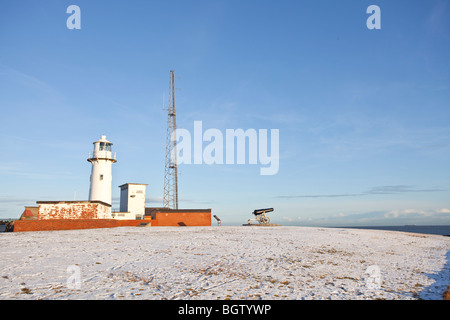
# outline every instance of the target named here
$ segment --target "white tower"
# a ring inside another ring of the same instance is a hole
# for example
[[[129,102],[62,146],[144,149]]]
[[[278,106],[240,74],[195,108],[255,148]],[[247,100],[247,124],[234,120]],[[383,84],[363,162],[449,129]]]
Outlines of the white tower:
[[[88,161],[92,163],[92,170],[90,180],[90,184],[89,201],[101,201],[111,205],[112,200],[111,196],[112,180],[112,164],[116,162],[115,155],[112,157],[111,147],[112,143],[106,140],[106,136],[102,134],[101,139],[93,143],[95,148],[91,157],[90,151]]]

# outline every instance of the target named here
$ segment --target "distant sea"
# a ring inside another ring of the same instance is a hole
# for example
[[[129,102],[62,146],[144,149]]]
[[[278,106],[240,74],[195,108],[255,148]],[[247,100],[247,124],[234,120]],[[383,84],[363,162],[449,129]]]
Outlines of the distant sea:
[[[409,232],[413,233],[430,234],[450,236],[450,225],[405,225],[403,226],[371,226],[345,227],[343,228],[364,229],[385,230],[394,231]]]

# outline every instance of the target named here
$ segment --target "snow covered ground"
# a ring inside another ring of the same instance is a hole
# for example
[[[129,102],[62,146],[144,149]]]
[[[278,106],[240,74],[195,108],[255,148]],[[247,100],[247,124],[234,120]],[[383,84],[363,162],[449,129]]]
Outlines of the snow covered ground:
[[[285,299],[440,299],[450,283],[450,237],[388,231],[294,227],[223,227],[128,227],[105,229],[15,233],[0,233],[0,299]]]

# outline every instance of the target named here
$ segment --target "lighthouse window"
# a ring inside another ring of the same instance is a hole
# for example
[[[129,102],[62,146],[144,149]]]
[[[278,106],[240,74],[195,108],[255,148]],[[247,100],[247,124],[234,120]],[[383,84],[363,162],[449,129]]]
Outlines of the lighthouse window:
[[[111,151],[111,145],[110,143],[100,142],[99,150],[102,151]]]
[[[100,174],[100,180],[103,180],[103,176],[104,178],[103,174]]]

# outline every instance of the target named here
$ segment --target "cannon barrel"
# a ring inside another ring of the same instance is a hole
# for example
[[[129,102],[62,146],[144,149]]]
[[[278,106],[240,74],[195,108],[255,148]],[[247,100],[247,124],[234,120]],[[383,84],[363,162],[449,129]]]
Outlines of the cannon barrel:
[[[267,208],[265,209],[258,209],[253,211],[253,213],[255,216],[260,215],[264,213],[271,212],[275,210],[272,208]]]

